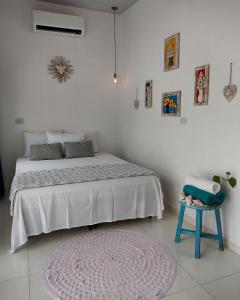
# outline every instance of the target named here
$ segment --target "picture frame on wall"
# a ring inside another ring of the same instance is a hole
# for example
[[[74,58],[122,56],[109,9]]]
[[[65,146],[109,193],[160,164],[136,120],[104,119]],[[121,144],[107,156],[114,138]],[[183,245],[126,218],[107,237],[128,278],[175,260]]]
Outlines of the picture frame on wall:
[[[153,80],[149,80],[145,82],[145,108],[152,108],[152,100],[153,96],[152,92],[153,86]]]
[[[179,68],[179,64],[180,46],[180,33],[177,33],[169,37],[164,40],[164,72],[174,70]]]
[[[174,92],[163,93],[162,95],[161,108],[162,116],[174,116],[178,117],[181,116],[181,91],[176,91]]]
[[[195,78],[194,97],[194,105],[198,106],[207,105],[208,105],[209,91],[209,73],[210,65],[206,65],[202,66],[195,68]]]

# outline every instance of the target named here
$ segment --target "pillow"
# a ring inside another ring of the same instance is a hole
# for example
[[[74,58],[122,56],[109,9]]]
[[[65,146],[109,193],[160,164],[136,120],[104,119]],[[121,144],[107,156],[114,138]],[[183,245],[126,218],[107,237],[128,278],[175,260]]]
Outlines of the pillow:
[[[87,131],[86,134],[86,140],[88,141],[92,141],[93,146],[93,150],[95,154],[96,153],[99,152],[98,141],[98,132],[96,131]],[[68,133],[66,132],[68,131],[64,132],[64,133]]]
[[[32,145],[31,148],[31,154],[30,159],[33,160],[54,160],[61,159],[62,157],[62,153],[61,149],[62,147],[60,143],[56,143],[58,144],[50,144]]]
[[[47,137],[45,132],[35,132],[25,131],[23,132],[24,140],[24,157],[30,157],[31,149],[31,145],[36,145],[47,144]],[[55,132],[61,133],[62,131],[63,130],[59,130]]]
[[[98,132],[94,131],[87,131],[86,134],[86,140],[91,141],[92,141],[93,146],[93,150],[95,154],[96,153],[99,152],[98,141]]]
[[[66,158],[78,158],[89,157],[93,157],[94,155],[93,149],[93,145],[91,141],[83,141],[81,142],[75,142],[69,143],[71,142],[66,142],[64,143],[65,153]]]
[[[86,134],[85,132],[75,133],[61,133],[63,134],[48,132],[46,133],[47,137],[47,142],[48,144],[57,143],[61,143],[64,147],[64,143],[67,142],[79,142],[86,139]]]

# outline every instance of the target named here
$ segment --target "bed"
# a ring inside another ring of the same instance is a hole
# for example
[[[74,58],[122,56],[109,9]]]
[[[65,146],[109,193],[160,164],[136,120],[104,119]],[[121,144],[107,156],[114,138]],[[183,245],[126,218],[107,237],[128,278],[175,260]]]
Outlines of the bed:
[[[55,185],[25,189],[17,192],[14,197],[14,201],[11,201],[11,214],[13,218],[12,224],[11,241],[11,253],[27,242],[29,236],[38,235],[42,233],[48,233],[57,230],[96,224],[106,222],[112,222],[120,220],[143,218],[150,216],[155,216],[162,219],[163,203],[163,195],[160,181],[157,175],[151,174],[152,175],[112,179],[66,184]],[[16,175],[26,174],[29,172],[38,172],[44,170],[60,170],[77,167],[82,168],[89,166],[101,166],[126,164],[126,161],[107,153],[100,152],[93,157],[85,158],[65,159],[46,161],[32,161],[28,158],[18,158],[16,165]]]

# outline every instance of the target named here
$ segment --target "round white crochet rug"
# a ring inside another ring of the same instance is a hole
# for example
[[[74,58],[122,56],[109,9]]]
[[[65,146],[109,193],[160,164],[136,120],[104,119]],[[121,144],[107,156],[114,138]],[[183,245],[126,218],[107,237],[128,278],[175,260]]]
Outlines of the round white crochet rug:
[[[43,285],[49,294],[53,299],[64,300],[149,300],[159,299],[165,295],[171,287],[176,275],[177,266],[175,260],[169,250],[161,245],[159,241],[153,240],[147,236],[137,233],[121,230],[96,230],[96,231],[82,234],[71,240],[67,241],[54,251],[49,257],[42,271],[41,277]]]

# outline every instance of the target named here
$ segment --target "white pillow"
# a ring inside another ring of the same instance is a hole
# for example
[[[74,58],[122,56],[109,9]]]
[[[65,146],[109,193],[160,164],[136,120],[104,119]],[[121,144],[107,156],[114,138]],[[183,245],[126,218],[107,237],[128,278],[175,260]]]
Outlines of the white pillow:
[[[86,140],[88,140],[92,141],[93,149],[94,153],[100,152],[99,151],[98,142],[98,133],[95,131],[90,131],[86,133]]]
[[[61,143],[63,146],[65,142],[79,142],[83,140],[85,140],[86,136],[86,132],[74,133],[61,133],[63,134],[48,132],[46,134],[47,138],[47,142],[48,144]]]
[[[23,132],[24,140],[24,157],[30,157],[31,147],[33,145],[38,145],[47,144],[47,137],[45,132],[35,132],[25,131]],[[55,132],[62,133],[62,130],[59,130]]]

